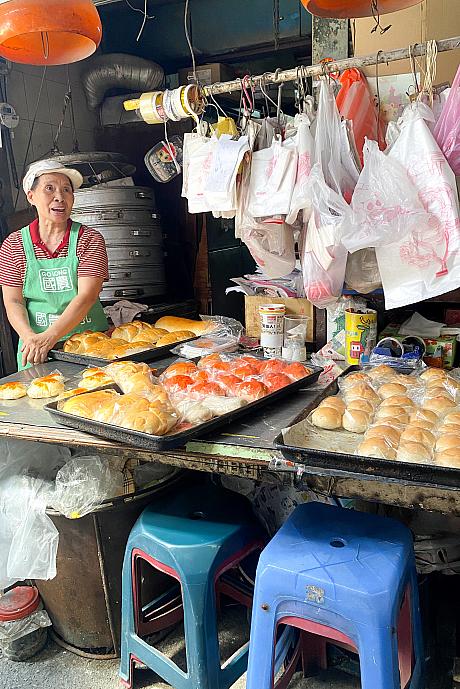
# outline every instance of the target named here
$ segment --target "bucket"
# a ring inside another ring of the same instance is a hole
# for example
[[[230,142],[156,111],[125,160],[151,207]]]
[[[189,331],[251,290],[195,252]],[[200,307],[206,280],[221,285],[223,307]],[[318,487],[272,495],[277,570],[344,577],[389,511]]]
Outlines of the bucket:
[[[345,310],[345,350],[346,360],[348,364],[353,365],[359,364],[362,359],[369,356],[376,343],[377,331],[377,311],[370,309],[355,310],[351,308]]]
[[[261,326],[261,330],[260,343],[264,351],[264,356],[269,357],[274,357],[281,356],[283,343],[284,322],[285,310],[285,305],[273,303],[259,306],[259,311]]]

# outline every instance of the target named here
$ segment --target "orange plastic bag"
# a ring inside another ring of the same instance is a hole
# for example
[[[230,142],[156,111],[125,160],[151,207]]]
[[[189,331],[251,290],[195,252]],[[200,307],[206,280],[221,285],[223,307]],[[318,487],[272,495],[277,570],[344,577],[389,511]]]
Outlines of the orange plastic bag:
[[[363,164],[363,149],[365,138],[377,141],[381,150],[386,149],[385,136],[385,130],[383,123],[379,120],[377,107],[373,100],[366,78],[357,68],[344,70],[338,80],[342,86],[336,98],[337,106],[342,118],[352,121],[355,143],[361,160]]]

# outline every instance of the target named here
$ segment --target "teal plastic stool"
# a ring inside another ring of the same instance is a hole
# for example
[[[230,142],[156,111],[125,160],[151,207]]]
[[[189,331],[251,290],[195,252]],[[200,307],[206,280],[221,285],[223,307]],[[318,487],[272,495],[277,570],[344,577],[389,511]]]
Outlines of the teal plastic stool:
[[[176,689],[227,689],[246,671],[248,655],[248,643],[221,666],[218,638],[216,610],[216,582],[224,572],[234,567],[250,553],[263,548],[264,536],[253,515],[248,502],[234,493],[211,486],[191,486],[188,492],[167,498],[145,509],[132,529],[125,552],[122,585],[122,624],[120,678],[127,687],[133,687],[133,662],[143,663]],[[185,672],[158,650],[144,641],[139,634],[141,614],[139,571],[140,560],[145,560],[153,567],[179,582],[182,592],[187,668]]]

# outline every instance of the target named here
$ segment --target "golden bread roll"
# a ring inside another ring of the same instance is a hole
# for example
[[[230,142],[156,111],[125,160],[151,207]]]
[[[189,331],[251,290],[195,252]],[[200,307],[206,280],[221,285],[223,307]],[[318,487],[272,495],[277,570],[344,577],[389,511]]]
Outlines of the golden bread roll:
[[[90,419],[94,419],[97,413],[108,400],[114,399],[119,397],[119,395],[116,391],[108,389],[110,390],[87,392],[88,393],[78,395],[65,400],[60,408],[67,413]]]
[[[392,383],[387,383],[381,386],[378,391],[380,397],[384,400],[393,396],[397,396],[406,395],[408,389],[403,385],[399,383],[395,383],[391,382]]]
[[[460,412],[450,412],[445,416],[443,420],[443,424],[449,424],[460,425]]]
[[[375,438],[369,438],[363,441],[359,446],[357,450],[358,454],[365,457],[372,457],[382,459],[387,459],[394,460],[396,457],[396,450],[382,438],[373,437]]]
[[[368,377],[372,380],[379,380],[385,378],[389,378],[389,379],[393,378],[396,374],[393,368],[385,364],[381,364],[367,371]]]
[[[100,372],[102,372],[102,368],[98,367],[88,367],[82,371],[81,376],[83,378],[92,376]]]
[[[443,423],[438,429],[438,430],[439,435],[450,434],[456,434],[460,433],[460,425],[456,424],[447,423]]]
[[[160,338],[168,333],[164,329],[156,328],[152,327],[150,330],[146,330],[142,331],[134,337],[134,338],[130,341],[134,343],[140,341],[148,341],[151,345],[156,343]]]
[[[112,378],[102,371],[99,371],[90,376],[83,377],[79,383],[79,387],[90,390],[109,384],[113,382]]]
[[[59,396],[65,391],[64,383],[62,377],[61,377],[51,375],[33,380],[27,390],[27,395],[33,399],[44,399]]]
[[[446,399],[442,397],[437,397],[425,401],[422,408],[426,410],[432,411],[440,417],[443,416],[454,409],[456,405],[454,401]]]
[[[436,442],[435,449],[436,452],[442,452],[445,450],[453,448],[460,448],[460,434],[456,433],[447,433],[439,437]]]
[[[151,375],[151,371],[148,365],[143,362],[124,361],[122,362],[114,362],[110,364],[103,369],[105,373],[109,376],[122,388],[124,381],[128,381],[129,377],[138,372],[142,372],[148,375]]]
[[[373,415],[375,410],[373,404],[367,400],[359,399],[353,399],[348,403],[347,408],[350,410],[356,410],[365,412],[369,415]]]
[[[111,339],[119,339],[123,340],[127,342],[131,342],[134,338],[140,334],[142,329],[135,325],[135,323],[127,323],[119,326],[114,329],[111,334]]]
[[[400,443],[410,442],[414,442],[419,443],[425,446],[429,449],[433,449],[435,442],[435,437],[429,430],[418,428],[407,427],[401,435]]]
[[[408,441],[400,444],[397,453],[397,459],[401,461],[412,462],[422,462],[429,461],[432,455],[431,451],[426,446],[419,443]]]
[[[369,384],[370,382],[369,376],[365,373],[361,372],[355,372],[357,373],[352,373],[343,378],[341,382],[345,387],[363,383]]]
[[[404,408],[399,406],[387,406],[385,407],[380,407],[377,412],[376,417],[377,420],[381,420],[385,419],[394,421],[395,423],[402,424],[407,424],[409,420],[409,416]]]
[[[437,424],[439,420],[437,415],[433,411],[422,409],[416,409],[411,415],[410,422],[419,420],[422,421],[427,421],[433,425]]]
[[[447,373],[443,369],[435,368],[429,368],[420,375],[420,379],[426,383],[433,380],[442,381],[447,379]]]
[[[410,428],[414,428],[423,429],[432,432],[435,430],[435,424],[425,420],[413,420],[409,419],[409,424]]]
[[[460,448],[451,448],[438,453],[437,453],[435,457],[435,463],[442,466],[456,468],[460,468]]]
[[[75,388],[68,390],[64,390],[64,392],[59,396],[59,400],[67,399],[67,398],[84,393],[88,393],[88,389],[80,387],[76,388]]]
[[[123,347],[125,351],[124,356],[127,356],[142,352],[153,348],[153,343],[148,341],[137,340],[134,340]]]
[[[368,429],[366,433],[366,439],[376,439],[383,440],[390,446],[396,449],[399,443],[401,432],[396,429],[384,424],[383,422],[379,422],[378,424]]]
[[[382,407],[389,406],[401,406],[406,408],[408,407],[412,409],[416,406],[413,401],[406,395],[393,395],[395,396],[388,397],[383,400],[380,406]]]
[[[347,408],[344,413],[342,421],[343,428],[348,431],[355,433],[364,433],[369,426],[370,422],[370,416],[363,411],[350,409]]]
[[[321,401],[319,407],[326,407],[333,408],[343,414],[345,410],[345,402],[340,397],[334,396],[330,396]]]
[[[443,397],[447,399],[452,400],[455,396],[450,393],[446,387],[433,386],[427,388],[424,395],[425,399],[432,399],[436,397]]]
[[[173,428],[177,421],[177,416],[169,409],[158,407],[151,403],[144,397],[134,394],[128,394],[121,396],[114,401],[113,405],[108,404],[97,412],[97,419],[127,429],[157,435],[163,435]]]
[[[336,409],[325,407],[323,408],[319,407],[313,411],[311,418],[312,424],[320,428],[331,430],[337,429],[342,427],[342,414]]]
[[[371,386],[364,383],[360,383],[346,389],[345,394],[347,403],[355,399],[364,399],[376,404],[379,403],[380,399],[376,392],[372,388]]]
[[[22,383],[13,381],[0,385],[0,400],[14,400],[19,399],[27,395],[27,387]]]
[[[211,321],[199,321],[173,316],[164,316],[155,323],[155,327],[158,328],[163,329],[170,333],[180,331],[185,331],[192,332],[192,336],[199,336],[210,332],[215,329],[216,325]]]
[[[182,331],[175,331],[161,337],[157,341],[155,346],[160,347],[169,345],[173,344],[196,337],[194,333],[191,331],[180,330]]]

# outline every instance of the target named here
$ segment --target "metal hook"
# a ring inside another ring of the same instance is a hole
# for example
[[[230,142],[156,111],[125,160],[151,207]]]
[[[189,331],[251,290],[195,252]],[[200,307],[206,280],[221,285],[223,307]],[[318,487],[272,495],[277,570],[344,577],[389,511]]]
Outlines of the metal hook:
[[[268,72],[264,72],[260,80],[260,88],[263,95],[265,99],[267,110],[267,115],[269,115],[269,109],[268,102],[269,102],[276,108],[277,108],[277,104],[267,93],[265,89],[266,83],[265,79]]]
[[[221,113],[224,117],[228,117],[227,113],[224,110],[218,103],[215,98],[213,92],[213,90],[212,85],[211,87],[207,89],[210,97],[217,111]]]

